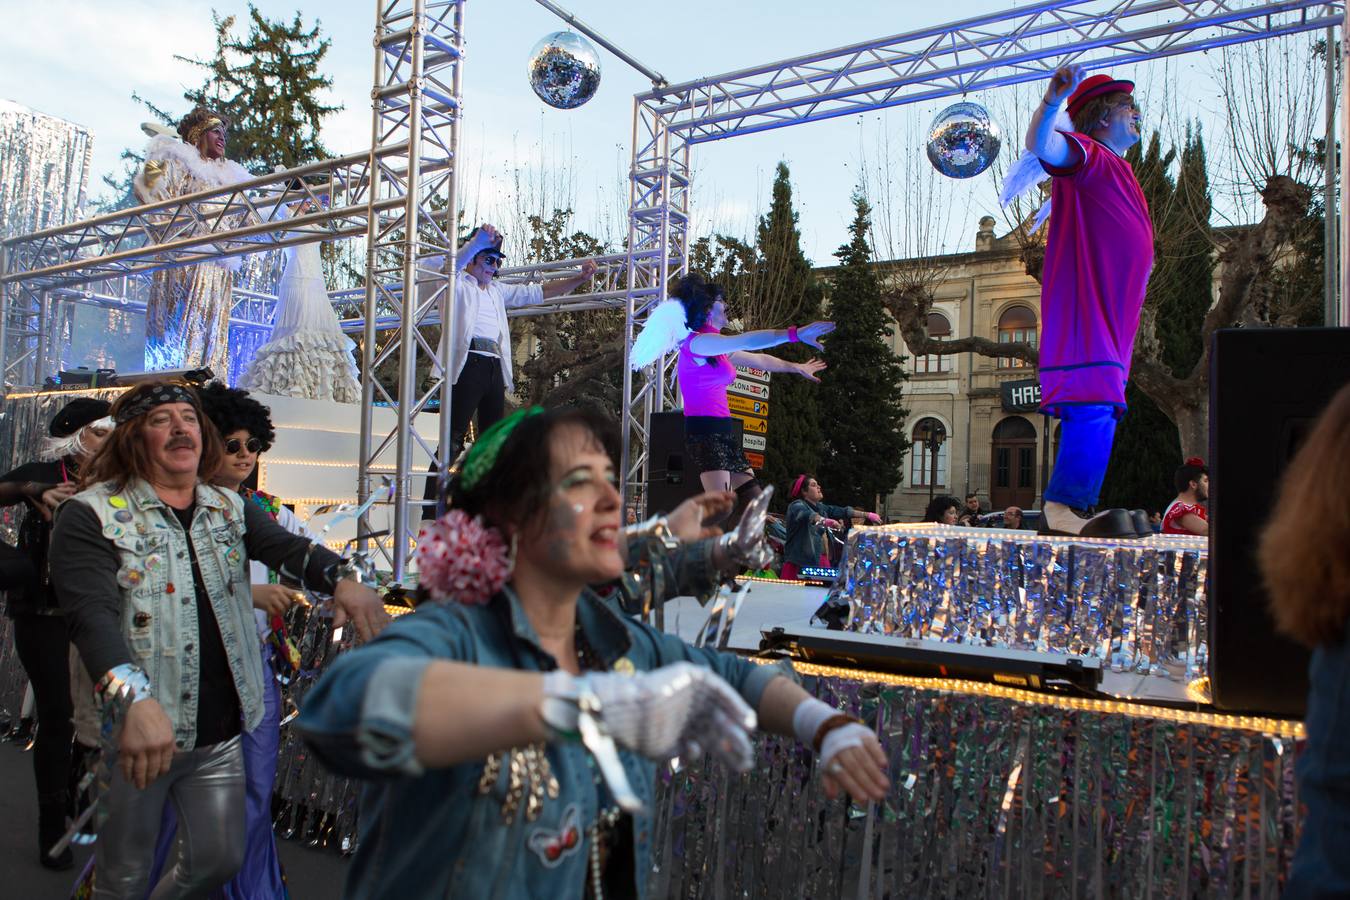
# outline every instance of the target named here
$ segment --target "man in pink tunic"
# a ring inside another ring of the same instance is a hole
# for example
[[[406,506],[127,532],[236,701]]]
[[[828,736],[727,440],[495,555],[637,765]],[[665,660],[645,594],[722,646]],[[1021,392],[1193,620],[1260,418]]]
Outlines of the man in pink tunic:
[[[1125,412],[1125,392],[1134,341],[1153,260],[1153,232],[1147,203],[1124,153],[1140,140],[1138,108],[1133,99],[1133,83],[1101,74],[1084,79],[1081,66],[1057,69],[1027,132],[1026,144],[1053,178],[1052,207],[1043,276],[1040,369],[1043,412],[1062,419],[1059,456],[1045,494],[1042,532],[1103,537],[1131,537],[1151,533],[1146,520],[1138,524],[1126,510],[1108,510],[1090,518],[1082,512],[1097,504],[1119,417]],[[1056,128],[1056,116],[1065,99],[1073,131]]]

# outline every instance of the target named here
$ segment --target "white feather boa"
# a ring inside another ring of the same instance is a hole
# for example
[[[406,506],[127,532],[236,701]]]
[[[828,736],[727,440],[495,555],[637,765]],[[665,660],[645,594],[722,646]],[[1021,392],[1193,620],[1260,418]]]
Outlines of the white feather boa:
[[[1000,206],[1006,209],[1013,200],[1035,188],[1050,176],[1044,169],[1039,159],[1029,150],[1024,150],[1005,175],[999,199]],[[1070,132],[1074,130],[1072,121],[1062,106],[1055,114],[1055,131]],[[1048,199],[1037,211],[1032,221],[1031,230],[1035,231],[1042,225],[1051,212],[1051,204]]]
[[[649,315],[640,333],[636,338],[630,352],[629,361],[632,369],[637,370],[652,364],[665,354],[675,350],[693,332],[687,327],[685,307],[679,300],[669,299],[659,304]]]
[[[239,163],[226,159],[209,160],[202,157],[197,148],[184,142],[175,136],[161,135],[151,139],[146,149],[145,158],[159,163],[172,162],[181,166],[197,181],[202,184],[194,190],[203,190],[235,184],[254,177]],[[143,166],[135,179],[137,194],[144,200],[150,199],[155,192],[144,180],[145,171]],[[168,199],[165,197],[153,197],[153,199]]]

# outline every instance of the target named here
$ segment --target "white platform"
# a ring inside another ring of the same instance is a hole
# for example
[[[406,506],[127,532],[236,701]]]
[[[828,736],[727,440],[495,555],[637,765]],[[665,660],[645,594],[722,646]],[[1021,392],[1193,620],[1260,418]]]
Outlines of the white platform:
[[[281,498],[283,503],[294,505],[299,516],[318,532],[335,515],[321,512],[327,507],[356,502],[360,433],[361,407],[357,405],[256,394],[252,395],[269,407],[277,437],[271,450],[260,458],[258,488]],[[398,422],[395,411],[375,406],[372,432],[378,436],[393,433]],[[350,519],[335,526],[324,538],[329,545],[339,545],[355,536],[356,521]],[[438,415],[426,412],[418,414],[418,432],[433,441],[438,432]],[[371,523],[376,530],[386,528],[392,519],[392,505],[382,505],[371,510]],[[431,456],[414,441],[412,456],[414,474],[427,472]],[[392,440],[376,459],[376,466],[391,470],[395,467],[396,445]],[[413,477],[410,489],[419,497],[425,481],[420,477]]]

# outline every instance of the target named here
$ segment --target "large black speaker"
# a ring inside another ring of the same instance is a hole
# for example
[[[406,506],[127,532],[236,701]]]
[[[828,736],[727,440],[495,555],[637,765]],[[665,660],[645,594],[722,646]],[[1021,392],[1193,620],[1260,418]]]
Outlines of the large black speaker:
[[[1272,511],[1279,478],[1319,414],[1342,385],[1350,382],[1350,328],[1310,328],[1306,329],[1227,329],[1214,334],[1210,364],[1209,639],[1211,685],[1216,708],[1301,719],[1306,705],[1308,650],[1276,633],[1256,560],[1258,538]],[[1309,522],[1309,540],[1317,540],[1317,522]]]
[[[672,412],[655,413],[650,416],[647,494],[647,515],[668,513],[684,500],[701,492],[700,474],[685,455],[685,424],[682,409]],[[739,444],[743,439],[742,420],[733,418],[733,438]]]

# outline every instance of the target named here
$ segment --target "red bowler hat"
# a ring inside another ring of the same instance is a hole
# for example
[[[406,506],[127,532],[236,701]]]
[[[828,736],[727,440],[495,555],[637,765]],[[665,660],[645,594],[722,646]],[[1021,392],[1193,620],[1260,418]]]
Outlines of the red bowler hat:
[[[1070,117],[1076,116],[1079,110],[1093,99],[1108,94],[1121,92],[1132,95],[1135,86],[1133,81],[1116,79],[1106,74],[1097,74],[1084,79],[1068,98],[1067,109]]]

